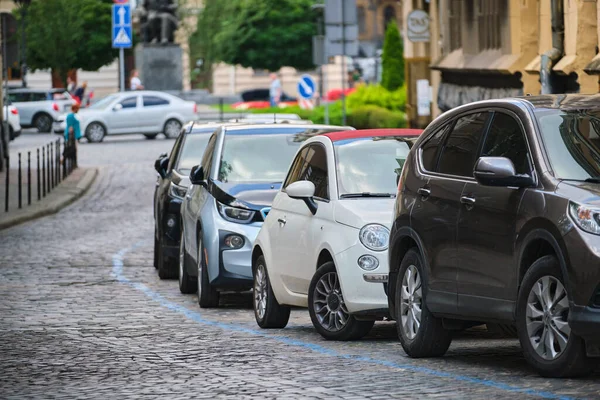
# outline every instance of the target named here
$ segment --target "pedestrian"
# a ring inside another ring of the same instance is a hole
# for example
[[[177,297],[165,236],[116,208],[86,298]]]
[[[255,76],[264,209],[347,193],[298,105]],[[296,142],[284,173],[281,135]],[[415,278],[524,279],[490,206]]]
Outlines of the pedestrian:
[[[282,90],[281,87],[281,83],[276,73],[271,73],[270,77],[271,79],[270,90],[269,95],[270,93],[270,107],[277,107],[281,99]]]
[[[76,84],[74,80],[69,76],[67,78],[67,90],[69,94],[74,95],[74,92],[76,88]]]
[[[65,147],[64,145],[63,158],[60,164],[64,163],[64,160],[68,158],[74,159],[76,152],[76,143],[80,141],[81,137],[80,122],[77,114],[80,108],[78,103],[72,105],[71,109],[71,113],[68,114],[66,118],[66,124],[64,133]]]
[[[82,85],[75,90],[74,97],[80,106],[82,104],[87,86],[87,81],[84,81]]]
[[[130,89],[133,90],[144,90],[144,85],[143,87],[140,77],[139,79],[139,74],[137,70],[135,69],[131,71],[130,85]]]

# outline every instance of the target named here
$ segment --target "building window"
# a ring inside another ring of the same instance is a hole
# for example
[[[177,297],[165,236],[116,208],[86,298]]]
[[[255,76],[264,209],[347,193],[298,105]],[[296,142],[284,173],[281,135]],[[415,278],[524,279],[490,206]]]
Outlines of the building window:
[[[462,8],[463,0],[450,0],[448,12],[448,17],[449,21],[448,25],[449,29],[449,36],[448,41],[449,51],[451,52],[462,47],[461,27],[462,25]]]
[[[366,14],[365,9],[362,5],[357,8],[357,21],[358,25],[359,35],[366,34]]]
[[[506,2],[499,0],[478,0],[476,15],[477,17],[479,37],[479,51],[490,49],[497,49],[502,47],[501,28],[501,23],[506,11]],[[503,8],[501,3],[505,3]]]
[[[395,23],[397,23],[396,16],[395,7],[390,5],[389,5],[384,8],[384,35],[387,30],[388,24],[393,21]]]

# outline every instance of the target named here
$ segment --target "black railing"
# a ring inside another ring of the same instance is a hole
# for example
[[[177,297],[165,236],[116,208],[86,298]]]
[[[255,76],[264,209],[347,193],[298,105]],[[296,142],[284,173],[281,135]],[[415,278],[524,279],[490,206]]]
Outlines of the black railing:
[[[58,139],[36,149],[35,150],[37,170],[35,174],[36,180],[35,185],[37,188],[37,201],[41,200],[51,193],[77,166],[77,148],[75,143],[71,144],[65,143]],[[26,189],[27,195],[27,205],[32,205],[32,182],[31,155],[32,151],[27,151],[27,183],[23,179],[23,165],[24,161],[21,152],[18,153],[17,172],[17,206],[19,209],[23,208],[23,190]],[[5,205],[4,209],[7,213],[10,208],[10,187],[11,171],[10,158],[6,157],[5,197]]]

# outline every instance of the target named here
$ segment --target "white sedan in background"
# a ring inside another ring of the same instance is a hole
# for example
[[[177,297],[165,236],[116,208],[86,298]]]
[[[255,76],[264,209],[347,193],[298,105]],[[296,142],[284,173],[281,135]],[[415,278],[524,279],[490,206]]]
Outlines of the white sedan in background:
[[[106,135],[133,134],[143,134],[149,139],[155,139],[161,132],[168,138],[176,138],[179,134],[184,123],[197,118],[197,106],[195,102],[187,101],[167,93],[156,91],[131,91],[114,94],[104,98],[87,108],[81,108],[78,114],[81,125],[82,134],[91,142],[101,142]],[[54,125],[53,132],[58,133],[64,133],[66,113]]]
[[[290,316],[290,306],[308,307],[313,326],[324,338],[334,340],[348,340],[357,339],[367,334],[376,320],[388,317],[388,304],[384,286],[389,272],[387,251],[397,185],[405,159],[421,131],[408,129],[378,129],[327,133],[307,140],[298,152],[280,192],[276,196],[267,217],[255,242],[252,255],[254,287],[254,308],[256,321],[261,328],[284,328]]]

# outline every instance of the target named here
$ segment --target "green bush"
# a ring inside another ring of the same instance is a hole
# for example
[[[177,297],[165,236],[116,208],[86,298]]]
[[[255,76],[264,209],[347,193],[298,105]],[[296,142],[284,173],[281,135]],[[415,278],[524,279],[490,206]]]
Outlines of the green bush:
[[[403,50],[403,45],[397,25],[393,22],[388,24],[385,34],[382,57],[382,78],[381,83],[383,87],[391,91],[394,91],[403,86],[405,77],[405,70]]]
[[[358,129],[392,128],[402,128],[406,127],[406,115],[402,112],[396,111],[392,111],[379,107],[371,105],[367,105],[352,110],[351,114],[348,117],[348,124]]]
[[[406,101],[406,87],[403,86],[394,91],[390,91],[379,85],[366,85],[358,87],[356,91],[350,94],[347,98],[347,104],[349,109],[354,109],[366,105],[373,105],[393,111],[405,111]]]

